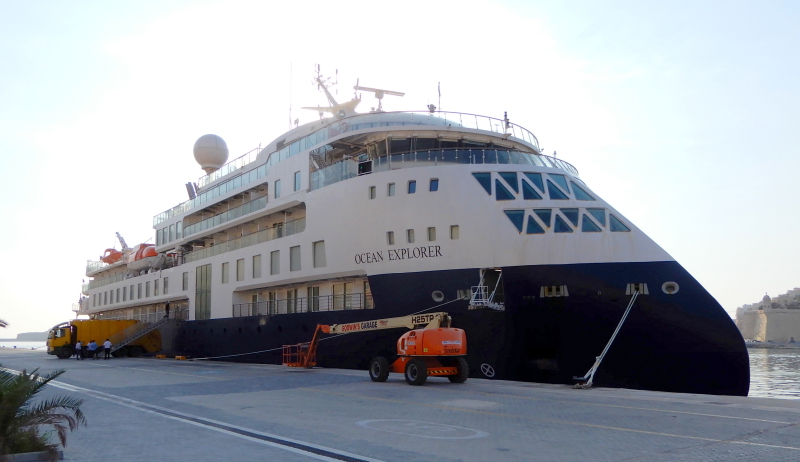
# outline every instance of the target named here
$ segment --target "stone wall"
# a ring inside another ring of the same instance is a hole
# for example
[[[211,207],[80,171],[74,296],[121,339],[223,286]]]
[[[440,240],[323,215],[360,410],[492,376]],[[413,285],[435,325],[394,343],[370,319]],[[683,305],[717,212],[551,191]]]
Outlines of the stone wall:
[[[781,343],[796,341],[800,342],[800,289],[796,288],[774,298],[765,295],[760,303],[745,305],[736,309],[736,324],[745,339],[766,342],[770,341]]]

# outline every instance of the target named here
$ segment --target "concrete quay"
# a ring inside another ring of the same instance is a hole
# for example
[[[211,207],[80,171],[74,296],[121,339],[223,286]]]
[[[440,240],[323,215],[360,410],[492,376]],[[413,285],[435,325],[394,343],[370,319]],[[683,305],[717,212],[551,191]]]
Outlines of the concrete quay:
[[[162,461],[232,461],[255,460],[296,461],[324,460],[331,461],[709,461],[749,460],[800,461],[800,401],[772,399],[679,394],[603,388],[576,390],[566,386],[472,379],[463,384],[452,384],[445,379],[431,379],[422,387],[408,386],[400,375],[392,374],[386,383],[371,383],[366,371],[318,369],[304,370],[276,366],[165,359],[60,360],[41,351],[0,349],[0,365],[10,369],[67,370],[41,397],[66,394],[82,397],[89,425],[69,434],[64,460],[92,462],[157,460]]]

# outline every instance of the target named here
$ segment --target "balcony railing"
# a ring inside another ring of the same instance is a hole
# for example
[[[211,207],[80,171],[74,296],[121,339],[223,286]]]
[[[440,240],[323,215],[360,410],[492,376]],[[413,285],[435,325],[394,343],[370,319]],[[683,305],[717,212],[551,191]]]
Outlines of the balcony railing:
[[[267,197],[265,196],[245,203],[241,205],[219,214],[186,227],[183,230],[183,238],[205,230],[248,214],[265,208],[267,204]]]
[[[220,243],[206,248],[195,250],[185,255],[185,262],[188,263],[235,250],[302,232],[305,228],[305,218],[302,218],[281,224],[278,226],[262,230]]]
[[[538,148],[538,139],[527,129],[500,119],[468,113],[446,112],[388,112],[360,114],[336,121],[311,134],[287,144],[279,150],[271,153],[265,164],[245,175],[232,179],[198,195],[195,199],[189,200],[155,216],[154,227],[164,221],[187,211],[204,203],[218,195],[236,188],[265,175],[271,166],[304,151],[342,134],[359,130],[379,127],[406,126],[431,126],[452,127],[481,130],[510,135],[525,141]],[[197,184],[202,187],[256,160],[258,153],[257,149],[226,164],[219,170],[199,179]]]
[[[376,158],[372,160],[372,173],[396,169],[440,165],[495,164],[530,165],[560,169],[575,176],[579,175],[578,170],[567,162],[549,156],[511,150],[483,149],[440,149],[394,154]],[[357,162],[353,160],[344,160],[311,173],[311,189],[315,190],[357,176]]]
[[[314,312],[365,309],[374,309],[372,294],[342,294],[324,296],[291,298],[240,304],[233,304],[232,316],[236,317]]]

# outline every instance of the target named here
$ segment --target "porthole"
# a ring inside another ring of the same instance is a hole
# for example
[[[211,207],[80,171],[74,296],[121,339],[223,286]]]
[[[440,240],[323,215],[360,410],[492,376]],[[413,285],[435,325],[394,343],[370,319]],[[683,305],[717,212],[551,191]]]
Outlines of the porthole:
[[[675,294],[679,291],[679,287],[678,283],[670,281],[663,284],[662,285],[662,291],[667,294],[671,295]]]
[[[443,292],[439,290],[436,290],[432,292],[432,299],[436,302],[441,302],[444,300],[444,296]]]

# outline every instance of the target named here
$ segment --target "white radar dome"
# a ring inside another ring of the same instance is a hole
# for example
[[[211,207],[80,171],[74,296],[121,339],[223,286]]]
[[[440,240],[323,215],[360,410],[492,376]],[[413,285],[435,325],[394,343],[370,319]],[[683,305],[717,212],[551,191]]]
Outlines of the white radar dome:
[[[212,134],[207,134],[202,136],[195,142],[193,150],[194,156],[196,160],[204,171],[209,174],[217,170],[225,164],[228,158],[229,153],[228,148],[224,140],[219,136]]]

